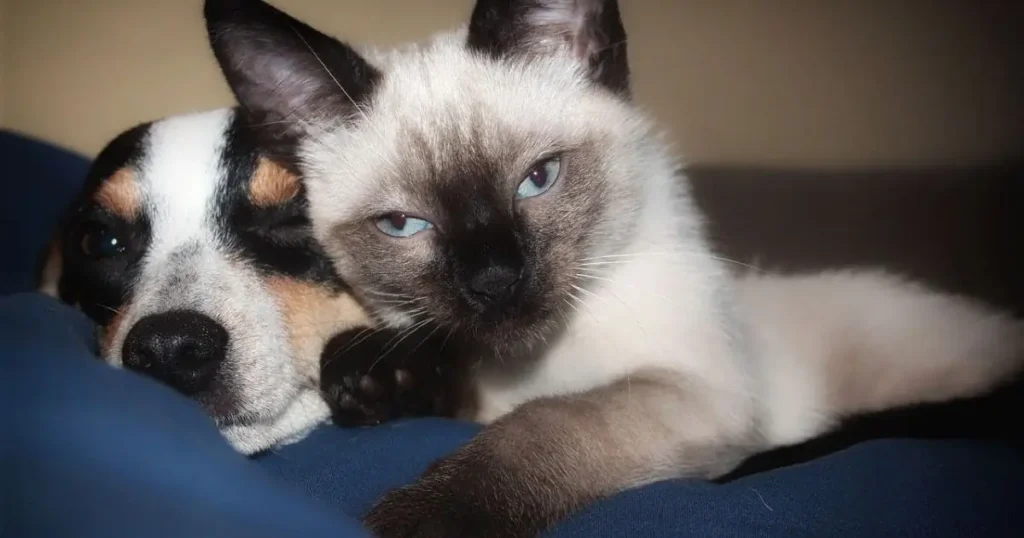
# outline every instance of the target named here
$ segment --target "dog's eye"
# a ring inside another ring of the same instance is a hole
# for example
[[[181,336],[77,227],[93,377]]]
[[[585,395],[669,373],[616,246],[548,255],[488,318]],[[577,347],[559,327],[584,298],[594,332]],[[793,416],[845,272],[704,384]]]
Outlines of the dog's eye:
[[[297,245],[304,244],[311,235],[310,223],[308,218],[300,209],[286,208],[279,208],[255,215],[255,220],[250,226],[250,230],[259,236],[279,245]]]
[[[126,239],[120,236],[108,227],[100,225],[93,225],[86,229],[82,235],[80,246],[82,253],[91,258],[109,258],[121,255],[128,250],[128,243]]]
[[[294,214],[290,215],[284,216],[273,222],[268,226],[272,229],[286,229],[290,230],[297,229],[306,230],[310,225],[309,220],[304,214]]]

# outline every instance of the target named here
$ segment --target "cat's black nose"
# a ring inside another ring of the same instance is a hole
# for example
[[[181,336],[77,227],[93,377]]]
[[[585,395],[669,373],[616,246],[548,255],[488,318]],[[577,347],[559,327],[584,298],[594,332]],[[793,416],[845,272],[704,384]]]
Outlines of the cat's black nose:
[[[495,265],[483,269],[470,279],[468,286],[472,298],[478,305],[486,308],[505,305],[514,298],[521,282],[522,269],[503,265]]]
[[[209,386],[225,357],[229,338],[227,330],[210,317],[195,311],[170,311],[141,318],[128,333],[122,349],[122,360],[125,367],[152,377],[186,394],[194,394]]]

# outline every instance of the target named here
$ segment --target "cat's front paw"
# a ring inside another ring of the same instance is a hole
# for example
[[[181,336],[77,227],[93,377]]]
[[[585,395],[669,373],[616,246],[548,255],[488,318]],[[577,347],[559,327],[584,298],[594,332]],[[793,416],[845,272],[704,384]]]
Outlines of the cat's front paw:
[[[331,409],[333,422],[342,426],[356,426],[373,425],[403,417],[453,414],[452,403],[456,395],[452,380],[451,365],[446,364],[437,343],[422,337],[411,342],[420,345],[414,348],[400,341],[402,335],[390,330],[353,329],[336,335],[326,344],[321,357],[320,391]]]
[[[449,538],[456,537],[525,538],[535,536],[541,529],[531,521],[528,513],[517,513],[524,505],[503,502],[513,500],[504,496],[500,474],[487,469],[484,461],[472,461],[457,455],[438,462],[415,483],[389,492],[376,504],[364,519],[364,525],[378,538]]]

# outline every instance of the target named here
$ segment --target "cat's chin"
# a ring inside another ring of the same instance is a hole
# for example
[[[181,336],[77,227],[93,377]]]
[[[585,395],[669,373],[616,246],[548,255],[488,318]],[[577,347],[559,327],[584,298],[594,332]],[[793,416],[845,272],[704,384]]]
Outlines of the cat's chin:
[[[461,327],[460,332],[465,340],[472,343],[479,350],[484,361],[492,360],[499,365],[509,366],[517,362],[530,362],[532,357],[545,347],[546,343],[557,336],[562,327],[555,319],[550,320],[536,320],[529,324],[514,323],[490,324],[479,324],[469,327]]]

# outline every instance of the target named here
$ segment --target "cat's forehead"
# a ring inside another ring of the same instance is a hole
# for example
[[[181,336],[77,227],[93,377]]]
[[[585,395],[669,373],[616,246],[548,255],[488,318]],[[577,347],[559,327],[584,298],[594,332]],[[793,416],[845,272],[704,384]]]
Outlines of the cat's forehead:
[[[545,57],[519,63],[503,63],[468,50],[458,33],[439,37],[425,44],[394,51],[375,58],[384,75],[370,98],[371,106],[354,132],[338,132],[332,146],[340,153],[363,155],[379,161],[374,165],[429,166],[463,162],[460,157],[468,153],[506,163],[521,154],[541,151],[552,144],[585,137],[595,128],[594,116],[602,107],[608,107],[612,99],[596,97],[578,67],[569,58]]]
[[[414,125],[425,131],[457,137],[507,136],[509,131],[532,131],[537,136],[559,136],[569,129],[585,126],[578,112],[597,103],[584,97],[593,92],[578,64],[569,58],[555,55],[528,59],[499,61],[470,50],[455,34],[439,37],[424,45],[394,52],[385,62],[383,79],[372,98],[374,110],[379,119],[398,130]],[[451,149],[446,146],[437,150]]]
[[[448,189],[452,182],[502,181],[524,170],[545,154],[615,135],[609,125],[631,120],[616,97],[593,87],[574,60],[556,55],[499,61],[467,49],[462,32],[441,35],[422,45],[369,56],[383,75],[355,129],[340,129],[308,146],[307,159],[315,172],[311,178],[313,190],[323,189],[343,213],[346,206],[379,209],[373,204],[409,206],[425,202],[427,191]],[[321,178],[331,178],[326,186]]]

